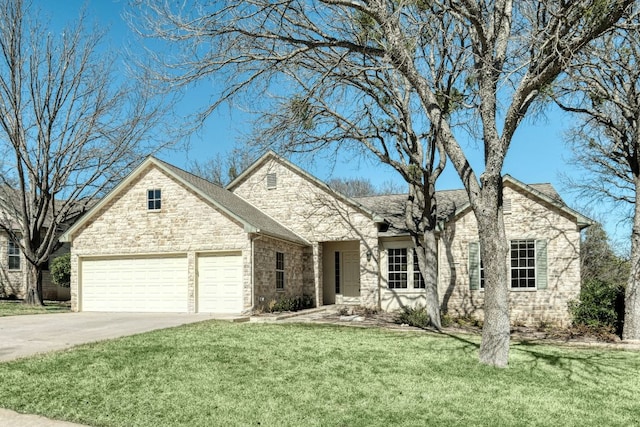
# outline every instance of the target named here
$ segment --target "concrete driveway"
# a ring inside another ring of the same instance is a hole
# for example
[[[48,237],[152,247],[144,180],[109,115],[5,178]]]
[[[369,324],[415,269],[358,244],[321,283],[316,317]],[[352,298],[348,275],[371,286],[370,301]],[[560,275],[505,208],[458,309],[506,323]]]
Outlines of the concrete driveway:
[[[79,344],[132,335],[144,332],[212,319],[240,320],[240,317],[226,316],[219,316],[211,314],[153,313],[96,313],[83,312],[75,313],[28,315],[0,317],[0,362],[71,347]]]

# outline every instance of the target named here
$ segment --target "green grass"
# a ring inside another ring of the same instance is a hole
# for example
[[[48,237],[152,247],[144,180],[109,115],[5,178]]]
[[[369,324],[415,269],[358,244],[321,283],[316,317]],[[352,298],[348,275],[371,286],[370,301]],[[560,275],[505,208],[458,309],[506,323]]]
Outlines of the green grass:
[[[0,301],[0,317],[7,316],[41,314],[62,313],[71,311],[68,302],[63,302],[47,301],[45,306],[32,306],[24,304],[22,301]]]
[[[640,352],[567,348],[537,345],[513,345],[509,369],[494,369],[477,363],[478,337],[440,336],[422,332],[403,332],[320,325],[229,323],[210,321],[81,347],[44,356],[0,364],[0,407],[98,426],[400,426],[431,425],[453,426],[562,425],[588,426],[637,425],[640,419]]]

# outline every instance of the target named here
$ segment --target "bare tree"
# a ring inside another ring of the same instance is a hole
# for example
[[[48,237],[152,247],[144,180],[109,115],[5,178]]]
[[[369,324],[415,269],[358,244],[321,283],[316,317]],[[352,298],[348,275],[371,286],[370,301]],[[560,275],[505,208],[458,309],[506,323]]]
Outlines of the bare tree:
[[[485,320],[480,351],[480,362],[503,367],[508,363],[510,329],[508,303],[507,243],[502,216],[502,167],[514,133],[541,90],[553,82],[576,52],[615,24],[632,0],[525,1],[435,0],[281,0],[221,1],[210,7],[172,9],[169,3],[147,0],[142,23],[156,36],[177,43],[188,56],[170,62],[169,82],[184,84],[213,75],[225,83],[211,109],[249,89],[256,104],[256,90],[274,88],[264,92],[264,109],[270,108],[267,94],[286,95],[292,103],[296,121],[288,125],[317,129],[319,138],[303,141],[320,147],[338,139],[331,136],[351,132],[349,138],[392,164],[411,186],[408,224],[417,219],[416,233],[428,229],[433,207],[428,190],[441,165],[437,147],[443,147],[463,182],[478,223],[485,276]],[[478,176],[469,163],[467,155],[453,128],[470,111],[477,119],[466,129],[481,136],[484,145],[484,171]],[[337,109],[337,105],[321,105],[325,90],[331,103],[342,90],[343,117],[333,117],[333,121],[316,120]],[[376,108],[362,119],[349,111],[363,112],[354,101],[365,94]],[[370,120],[378,116],[391,118],[388,128],[370,126]],[[414,126],[415,118],[422,118],[426,131]],[[454,99],[467,108],[451,108]],[[343,84],[334,91],[335,83],[344,76]],[[384,97],[392,92],[390,104]],[[384,111],[391,104],[394,111]],[[380,128],[385,132],[369,133]]]
[[[346,196],[354,198],[390,194],[400,194],[405,192],[406,190],[394,182],[392,181],[385,181],[381,186],[377,187],[368,179],[362,178],[330,178],[326,183],[333,189]]]
[[[256,155],[248,150],[240,148],[235,148],[229,153],[224,155],[218,154],[214,157],[204,161],[198,160],[193,160],[189,166],[189,171],[218,185],[225,186],[242,173],[246,169],[257,159]]]
[[[361,197],[377,195],[378,193],[372,182],[370,180],[358,178],[333,178],[326,181],[328,186],[342,194],[349,197]]]
[[[52,252],[57,249],[59,233],[68,222],[87,208],[91,201],[105,192],[145,155],[156,149],[165,138],[151,132],[161,120],[162,109],[153,103],[142,84],[117,84],[115,59],[101,48],[101,34],[85,32],[82,16],[76,25],[60,31],[50,30],[33,18],[39,14],[28,4],[20,0],[2,0],[0,19],[0,148],[3,160],[0,173],[0,227],[20,249],[27,261],[28,276],[25,302],[32,304],[42,304],[42,270]]]
[[[562,109],[575,113],[579,120],[573,129],[571,140],[576,162],[587,170],[586,179],[576,184],[584,196],[593,197],[633,206],[630,261],[630,270],[625,292],[625,309],[623,339],[640,340],[640,205],[637,201],[640,197],[640,70],[638,66],[640,59],[640,18],[637,13],[631,13],[615,31],[594,42],[574,59],[575,66],[571,68],[566,78],[561,81],[554,92],[557,103]]]

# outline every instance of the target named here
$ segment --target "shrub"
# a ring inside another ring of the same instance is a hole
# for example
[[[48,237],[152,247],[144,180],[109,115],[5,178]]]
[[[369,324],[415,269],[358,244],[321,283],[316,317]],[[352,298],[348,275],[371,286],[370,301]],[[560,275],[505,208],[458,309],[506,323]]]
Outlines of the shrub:
[[[292,297],[282,298],[278,300],[273,300],[269,302],[268,309],[269,313],[270,312],[297,311],[314,307],[314,302],[312,297],[307,295],[303,295],[302,297]]]
[[[619,333],[622,329],[622,323],[624,316],[624,287],[620,285],[616,285],[596,279],[592,279],[584,282],[582,286],[579,298],[569,302],[569,309],[572,316],[574,325],[581,325],[593,329],[602,329]]]
[[[70,285],[71,272],[70,259],[70,254],[68,253],[55,258],[52,262],[50,268],[50,272],[53,283],[60,286],[65,287],[69,287]]]
[[[402,324],[406,324],[412,326],[421,328],[425,328],[431,325],[431,321],[425,306],[419,304],[414,307],[406,306],[398,313],[396,320],[397,323]]]

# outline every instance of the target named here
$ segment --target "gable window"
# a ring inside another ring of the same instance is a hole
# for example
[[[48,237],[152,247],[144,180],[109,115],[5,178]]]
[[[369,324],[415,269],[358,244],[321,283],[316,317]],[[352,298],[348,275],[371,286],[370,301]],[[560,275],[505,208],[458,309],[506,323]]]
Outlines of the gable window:
[[[400,248],[396,249],[388,249],[388,287],[392,289],[405,289],[408,287],[407,250],[406,248]]]
[[[413,288],[425,289],[426,288],[424,279],[420,271],[419,266],[417,253],[414,248],[413,253]]]
[[[148,210],[160,210],[161,208],[161,190],[159,189],[151,189],[147,191],[147,196]]]
[[[276,290],[284,290],[285,279],[284,264],[284,253],[280,252],[276,252],[276,270],[275,268],[276,276]]]
[[[504,199],[503,200],[503,213],[506,214],[511,214],[512,210],[512,204],[511,199],[506,198]]]
[[[510,241],[510,288],[515,290],[519,289],[538,290],[547,288],[547,240],[522,239]],[[469,244],[469,273],[470,289],[484,289],[485,282],[484,271],[480,254],[480,246],[478,242],[473,242]]]
[[[19,270],[21,267],[21,261],[19,245],[9,239],[8,246],[8,266],[9,270]]]
[[[274,173],[268,173],[266,177],[267,185],[267,189],[275,189],[277,186],[277,175]]]

